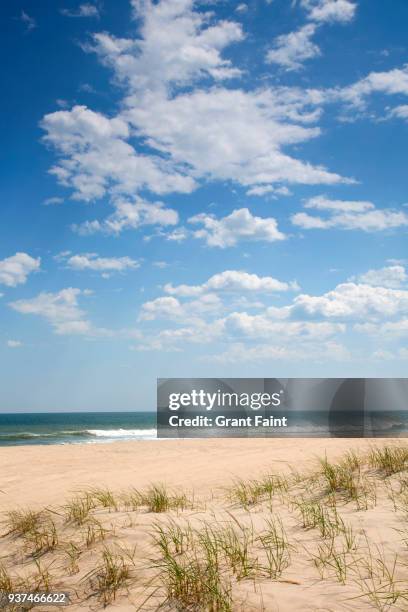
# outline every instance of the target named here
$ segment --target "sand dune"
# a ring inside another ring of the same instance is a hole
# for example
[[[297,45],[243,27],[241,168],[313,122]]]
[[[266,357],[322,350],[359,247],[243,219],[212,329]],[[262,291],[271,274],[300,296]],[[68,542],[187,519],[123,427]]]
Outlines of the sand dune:
[[[0,589],[11,579],[14,588],[37,588],[41,590],[49,580],[49,589],[68,591],[72,597],[69,610],[94,610],[105,606],[120,610],[191,610],[234,611],[285,611],[408,610],[408,582],[405,575],[408,561],[408,451],[401,441],[386,440],[392,454],[369,455],[370,447],[384,448],[385,441],[325,439],[272,440],[195,440],[135,442],[90,445],[0,448],[3,534],[0,543],[1,564]],[[322,465],[317,458],[327,455],[328,463]],[[39,606],[35,609],[53,610],[58,608]]]

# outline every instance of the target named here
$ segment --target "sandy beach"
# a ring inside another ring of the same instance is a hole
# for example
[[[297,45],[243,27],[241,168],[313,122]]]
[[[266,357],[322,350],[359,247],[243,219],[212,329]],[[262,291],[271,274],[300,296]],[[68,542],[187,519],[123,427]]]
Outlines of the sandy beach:
[[[123,442],[85,445],[14,447],[0,448],[0,479],[2,523],[0,589],[7,587],[70,592],[70,610],[91,610],[111,607],[120,610],[201,610],[216,611],[255,610],[277,611],[406,610],[408,606],[408,585],[405,568],[408,560],[407,485],[408,450],[404,443],[396,440],[326,439],[295,439],[253,440],[232,439]],[[57,607],[37,605],[36,609],[53,610]],[[390,462],[383,448],[393,449]],[[318,458],[327,457],[327,463],[319,463]]]
[[[319,455],[335,459],[348,449],[368,449],[374,441],[367,439],[283,439],[234,439],[166,440],[118,442],[106,444],[84,444],[40,446],[27,446],[0,448],[0,475],[1,505],[3,509],[19,506],[41,506],[60,503],[73,492],[87,486],[109,487],[115,489],[147,486],[152,483],[163,482],[169,485],[195,490],[196,494],[207,494],[212,489],[226,485],[236,478],[255,478],[268,470],[273,472],[288,471],[290,467],[305,468],[313,464]]]

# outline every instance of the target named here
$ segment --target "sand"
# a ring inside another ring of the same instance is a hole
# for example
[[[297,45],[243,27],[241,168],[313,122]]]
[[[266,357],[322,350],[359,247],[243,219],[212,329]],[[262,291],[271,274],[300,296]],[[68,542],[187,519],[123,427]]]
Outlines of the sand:
[[[27,505],[31,507],[60,503],[73,491],[86,486],[105,486],[116,489],[134,487],[140,487],[159,482],[194,490],[198,493],[207,493],[211,489],[226,485],[235,478],[253,478],[268,470],[277,471],[288,470],[291,465],[300,469],[312,464],[318,456],[339,457],[345,450],[370,448],[372,441],[357,439],[317,439],[286,439],[160,440],[68,445],[4,447],[0,449],[0,504],[3,509]]]
[[[291,475],[294,469],[308,475],[317,469],[317,457],[325,455],[334,462],[351,449],[363,454],[373,445],[384,446],[385,440],[333,439],[290,439],[258,440],[226,439],[222,440],[184,440],[125,442],[62,446],[35,446],[0,448],[0,502],[3,519],[7,510],[19,508],[51,508],[60,534],[58,546],[38,558],[42,567],[49,567],[56,588],[76,593],[68,610],[88,610],[103,609],[103,599],[94,580],[88,575],[100,562],[105,546],[114,551],[132,551],[131,576],[128,582],[118,590],[108,607],[117,610],[156,610],[166,601],[166,592],[154,563],[160,556],[151,536],[155,524],[168,525],[170,519],[182,527],[189,525],[198,532],[206,525],[218,528],[233,527],[241,535],[251,533],[251,554],[262,567],[266,559],[261,543],[268,519],[281,520],[290,546],[290,559],[279,575],[273,577],[261,569],[242,577],[229,570],[224,574],[232,588],[232,610],[295,612],[301,611],[408,610],[408,596],[396,592],[408,593],[406,574],[408,551],[404,538],[408,523],[402,496],[398,497],[408,472],[403,472],[389,478],[366,467],[361,482],[373,484],[366,502],[355,503],[337,495],[337,511],[346,526],[352,529],[353,542],[347,551],[345,532],[339,532],[334,540],[322,535],[316,527],[305,529],[295,502],[303,497],[323,502],[329,513],[333,513],[328,496],[322,498],[321,483],[305,480],[293,486],[289,493],[278,493],[269,499],[259,499],[255,504],[245,507],[230,499],[225,492],[237,479],[260,479],[267,473]],[[146,489],[153,483],[165,483],[174,494],[185,491],[190,499],[194,496],[194,506],[162,513],[149,512],[144,507],[132,509],[119,504],[118,509],[96,507],[91,514],[106,530],[105,538],[84,544],[87,525],[78,526],[64,523],[62,505],[77,492],[94,487],[105,487],[118,494],[131,488]],[[34,583],[35,565],[25,538],[10,534],[0,539],[0,557],[11,577],[26,577]],[[327,553],[330,541],[346,563],[346,577],[341,577],[336,571],[333,554],[325,566],[315,563],[321,546]],[[76,565],[71,565],[67,551],[71,541],[80,549]],[[165,605],[165,610],[186,610],[191,609],[172,600]],[[391,499],[390,490],[395,490],[396,498]],[[387,439],[386,444],[403,443]],[[397,567],[391,579],[395,558]],[[43,611],[56,609],[49,605]],[[195,609],[210,610],[204,606]]]

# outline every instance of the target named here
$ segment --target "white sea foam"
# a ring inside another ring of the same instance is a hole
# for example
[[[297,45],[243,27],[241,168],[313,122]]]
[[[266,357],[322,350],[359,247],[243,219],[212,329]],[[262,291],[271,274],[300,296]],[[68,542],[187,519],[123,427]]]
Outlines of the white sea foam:
[[[135,438],[140,439],[155,438],[157,433],[156,429],[124,429],[120,428],[118,429],[103,430],[101,429],[90,429],[86,431],[89,435],[102,438]]]

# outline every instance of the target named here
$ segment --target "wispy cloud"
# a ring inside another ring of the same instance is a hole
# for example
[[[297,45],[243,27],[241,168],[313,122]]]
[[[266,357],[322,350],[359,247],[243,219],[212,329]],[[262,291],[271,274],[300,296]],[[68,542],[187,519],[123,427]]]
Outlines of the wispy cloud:
[[[21,341],[10,339],[6,343],[9,348],[19,348],[23,345]]]
[[[68,17],[87,17],[100,18],[100,10],[98,6],[94,4],[88,3],[84,3],[79,5],[79,7],[75,10],[68,9],[63,7],[60,11],[61,14]]]
[[[101,336],[110,335],[109,331],[105,329],[95,328],[86,317],[85,313],[80,307],[78,302],[79,296],[85,296],[91,293],[87,290],[82,290],[70,287],[56,292],[43,292],[32,298],[18,300],[9,304],[12,309],[24,315],[35,315],[45,319],[51,324],[56,334],[61,335],[70,335]]]
[[[23,10],[21,11],[20,20],[25,24],[26,28],[26,31],[29,32],[36,28],[37,26],[36,20],[25,11]]]

